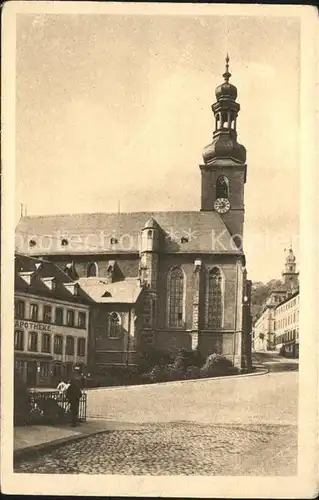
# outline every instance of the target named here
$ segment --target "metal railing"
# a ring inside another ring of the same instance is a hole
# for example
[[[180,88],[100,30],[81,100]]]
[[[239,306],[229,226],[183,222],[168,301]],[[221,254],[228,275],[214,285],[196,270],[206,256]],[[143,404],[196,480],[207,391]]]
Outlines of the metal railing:
[[[28,405],[29,409],[27,421],[28,424],[45,424],[66,423],[71,422],[71,417],[70,404],[64,393],[62,393],[55,391],[47,391],[45,392],[29,391],[29,403]],[[86,422],[87,408],[87,394],[83,391],[79,403],[78,421]]]

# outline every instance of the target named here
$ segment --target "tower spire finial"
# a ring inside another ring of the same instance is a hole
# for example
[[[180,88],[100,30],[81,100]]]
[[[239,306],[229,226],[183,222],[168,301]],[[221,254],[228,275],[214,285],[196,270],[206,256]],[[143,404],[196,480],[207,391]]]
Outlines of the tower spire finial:
[[[228,52],[227,51],[226,60],[225,58],[226,63],[226,67],[225,72],[223,75],[223,76],[225,80],[225,82],[229,83],[228,82],[231,75],[229,71],[229,62],[230,60]]]

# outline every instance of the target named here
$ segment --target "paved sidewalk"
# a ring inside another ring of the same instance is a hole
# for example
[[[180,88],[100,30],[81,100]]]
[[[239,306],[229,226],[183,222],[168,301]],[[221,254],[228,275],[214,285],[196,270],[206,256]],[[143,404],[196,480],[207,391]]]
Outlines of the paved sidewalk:
[[[126,422],[119,422],[102,419],[88,419],[88,421],[79,425],[75,428],[65,425],[47,426],[43,425],[23,426],[14,428],[14,457],[17,459],[28,454],[42,451],[89,436],[105,432],[110,432],[116,430],[128,430],[135,429],[138,425]]]

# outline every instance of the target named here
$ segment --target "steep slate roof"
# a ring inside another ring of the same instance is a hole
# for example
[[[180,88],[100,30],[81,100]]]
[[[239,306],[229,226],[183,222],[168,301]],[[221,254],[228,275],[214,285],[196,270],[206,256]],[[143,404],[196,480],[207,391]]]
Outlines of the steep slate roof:
[[[103,278],[79,278],[78,282],[83,290],[91,297],[91,299],[98,303],[127,303],[134,304],[137,300],[142,290],[139,279],[137,278],[126,278],[125,280],[107,284]]]
[[[44,297],[53,298],[74,302],[88,304],[92,303],[92,299],[79,287],[77,295],[74,295],[63,285],[69,283],[74,283],[74,281],[57,266],[52,262],[16,253],[15,256],[15,291],[28,293]],[[42,280],[44,278],[55,278],[56,286],[55,290],[51,290]],[[29,285],[21,276],[23,274],[29,274],[34,277]]]
[[[100,213],[39,216],[29,216],[21,218],[16,229],[16,250],[30,255],[69,254],[128,253],[137,253],[140,248],[140,232],[151,217],[156,221],[162,230],[164,234],[162,251],[169,253],[221,253],[242,254],[240,250],[235,249],[231,241],[231,236],[219,214],[215,212],[184,211],[164,212]],[[68,245],[61,245],[62,239],[68,239]],[[182,236],[188,238],[188,242],[181,243]],[[34,240],[35,246],[29,246],[29,240]],[[117,243],[111,244],[112,237],[117,239]]]

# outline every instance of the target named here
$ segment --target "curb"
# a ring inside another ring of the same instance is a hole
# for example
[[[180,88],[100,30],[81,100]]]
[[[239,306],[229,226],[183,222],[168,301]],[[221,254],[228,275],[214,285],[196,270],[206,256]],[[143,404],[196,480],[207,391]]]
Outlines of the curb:
[[[37,455],[43,452],[45,452],[58,447],[62,445],[81,440],[82,439],[102,433],[112,432],[107,429],[102,429],[104,430],[99,430],[88,433],[82,433],[78,435],[57,439],[39,444],[26,447],[20,449],[14,450],[14,464],[25,458],[33,455]]]
[[[200,381],[205,381],[224,380],[238,378],[250,377],[255,376],[265,375],[269,373],[269,369],[262,365],[255,365],[256,368],[260,368],[258,372],[254,372],[234,375],[223,376],[192,379],[187,379],[174,381],[170,381],[151,383],[140,384],[104,387],[102,386],[98,387],[94,387],[87,389],[87,392],[104,389],[111,390],[116,390],[126,388],[138,388],[148,386],[157,386],[186,383],[192,382],[194,383]]]

